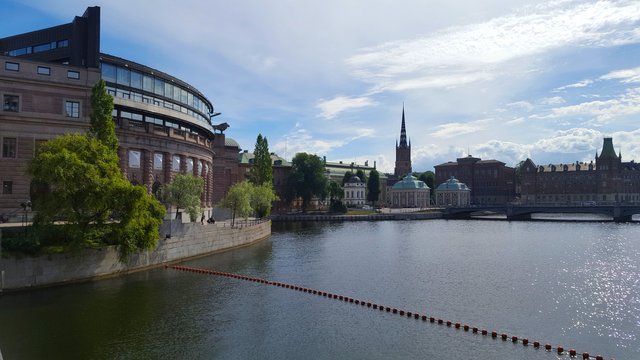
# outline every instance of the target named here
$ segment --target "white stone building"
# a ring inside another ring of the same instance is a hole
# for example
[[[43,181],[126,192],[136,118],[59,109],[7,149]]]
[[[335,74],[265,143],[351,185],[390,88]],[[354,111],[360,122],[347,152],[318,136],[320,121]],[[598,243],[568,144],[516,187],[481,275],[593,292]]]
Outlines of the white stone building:
[[[354,175],[349,178],[349,179],[344,185],[344,196],[343,198],[345,206],[350,207],[360,207],[365,205],[366,197],[366,193],[365,184],[358,176]]]
[[[459,181],[455,177],[451,176],[448,180],[441,184],[436,189],[436,205],[441,207],[446,206],[470,206],[471,190],[466,184]]]

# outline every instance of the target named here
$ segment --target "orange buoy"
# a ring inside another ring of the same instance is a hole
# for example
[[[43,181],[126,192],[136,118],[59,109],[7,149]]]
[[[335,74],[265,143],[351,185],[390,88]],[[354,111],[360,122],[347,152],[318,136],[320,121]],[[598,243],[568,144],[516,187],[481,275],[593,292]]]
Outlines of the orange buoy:
[[[512,336],[511,341],[512,339],[513,344],[514,343],[518,341],[518,337],[516,336]]]
[[[404,311],[402,310],[400,310],[399,314],[402,316],[404,316]]]
[[[466,323],[463,327],[464,331],[469,331],[469,325],[466,325]]]
[[[373,309],[377,309],[377,306],[379,305],[375,304],[372,304]]]
[[[552,346],[551,348],[551,345],[547,343],[546,345],[545,343],[545,349],[547,350],[551,350]]]
[[[356,306],[357,305],[359,304],[359,300],[356,299],[355,302]]]
[[[430,323],[434,323],[435,322],[435,318],[434,317],[430,317],[429,319]]]
[[[525,338],[523,339],[522,340],[523,346],[527,346],[529,341],[527,340],[529,339]]]
[[[473,327],[472,330],[473,333],[477,333],[478,332],[478,328],[477,327]]]
[[[451,321],[447,321],[446,324],[449,328],[452,324]]]
[[[390,312],[391,310],[391,308],[390,307],[386,307],[386,312]]]
[[[426,321],[427,320],[427,316],[426,315],[422,315],[422,321]]]
[[[503,333],[501,335],[502,340],[505,341],[507,338],[507,334]]]
[[[481,333],[483,334],[481,335],[487,335],[488,331],[486,329],[482,329]]]
[[[571,349],[569,350],[569,354],[571,357],[575,357],[577,353],[575,349]]]
[[[414,319],[419,319],[420,317],[420,315],[416,313],[415,315],[414,313]]]
[[[596,358],[596,360],[604,360],[602,356],[601,355],[597,355]]]
[[[393,308],[392,311],[392,313],[396,314],[398,311],[396,308]]]
[[[460,328],[461,324],[459,323],[455,323],[455,328],[458,329]]]
[[[492,331],[491,335],[493,337],[491,338],[496,338],[497,336],[497,332],[496,331]]]
[[[557,348],[557,352],[558,354],[562,354],[564,351],[564,350],[562,346],[558,346]]]
[[[437,320],[438,324],[443,324],[443,320],[441,319],[439,319]]]
[[[533,347],[537,347],[536,348],[540,346],[540,343],[538,341],[534,341],[533,345],[535,346]]]
[[[412,312],[407,312],[406,315],[407,313],[407,317],[412,317]]]
[[[583,355],[583,360],[585,359],[589,359],[590,357],[590,356],[588,352],[583,352],[582,357]]]
[[[339,298],[338,297],[338,295],[334,294],[333,297],[335,299]]]

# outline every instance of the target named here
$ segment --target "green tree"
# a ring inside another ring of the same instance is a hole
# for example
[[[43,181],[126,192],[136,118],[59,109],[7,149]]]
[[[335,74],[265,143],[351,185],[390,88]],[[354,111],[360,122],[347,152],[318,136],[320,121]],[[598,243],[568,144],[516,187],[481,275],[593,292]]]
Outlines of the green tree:
[[[364,183],[366,184],[367,182],[367,178],[363,170],[362,169],[358,169],[356,172],[356,176]]]
[[[220,203],[221,207],[231,210],[232,214],[232,226],[234,226],[236,216],[247,218],[253,211],[251,204],[252,185],[248,181],[244,181],[232,185],[225,196]]]
[[[104,243],[118,245],[122,258],[130,252],[155,246],[159,235],[159,227],[164,215],[164,207],[146,192],[146,188],[132,185],[124,177],[118,166],[119,160],[117,154],[118,143],[111,114],[113,107],[112,98],[106,94],[103,81],[93,87],[92,104],[91,127],[88,134],[68,134],[54,139],[40,146],[35,157],[29,164],[28,173],[32,176],[38,196],[33,206],[35,211],[34,226],[40,229],[51,229],[55,220],[64,220],[66,224],[59,227],[64,229],[63,238],[58,240],[73,246],[96,243]]]
[[[434,184],[435,174],[431,171],[426,171],[418,176],[418,179],[426,183],[429,188],[434,189]]]
[[[342,181],[341,186],[345,186],[343,185],[353,176],[353,172],[349,171],[346,171],[343,177]]]
[[[160,196],[164,201],[176,207],[176,219],[180,209],[185,209],[189,216],[191,221],[196,221],[198,216],[202,212],[200,207],[201,199],[200,201],[204,186],[204,181],[201,177],[197,177],[190,174],[177,174],[171,182],[162,186],[160,190],[161,195]]]
[[[378,171],[374,169],[369,172],[369,178],[367,182],[367,200],[373,204],[378,201],[380,192],[380,180]]]
[[[305,212],[312,197],[316,196],[323,199],[326,194],[327,180],[324,174],[324,163],[321,158],[315,155],[310,155],[306,153],[297,153],[292,161],[292,170],[288,180],[288,198],[291,199],[298,197],[302,199],[302,211]]]
[[[273,175],[272,174],[272,162],[269,150],[267,138],[259,134],[256,141],[254,152],[254,161],[250,170],[249,179],[250,182],[256,185],[260,185],[265,183],[272,184]]]
[[[338,183],[334,181],[329,181],[327,188],[327,193],[329,197],[330,203],[330,208],[329,208],[331,212],[345,213],[347,210],[342,201],[344,195],[344,191],[342,187]]]
[[[269,215],[273,202],[279,200],[278,196],[274,193],[273,187],[271,183],[263,183],[259,185],[252,185],[251,191],[250,202],[252,208],[256,214],[256,217],[265,217]]]
[[[90,136],[94,137],[110,149],[117,153],[118,145],[118,139],[115,132],[115,124],[112,118],[112,112],[114,108],[113,103],[113,98],[106,92],[106,86],[105,81],[101,80],[93,86],[92,91],[91,102],[90,127],[89,132]]]

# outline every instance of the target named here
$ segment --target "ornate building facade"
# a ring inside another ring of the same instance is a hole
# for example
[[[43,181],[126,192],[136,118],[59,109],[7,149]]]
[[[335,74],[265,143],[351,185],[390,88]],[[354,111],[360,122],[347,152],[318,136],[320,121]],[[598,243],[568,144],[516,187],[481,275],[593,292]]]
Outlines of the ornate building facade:
[[[511,167],[505,166],[505,163],[495,160],[484,160],[469,155],[469,156],[457,159],[456,162],[449,162],[441,164],[435,166],[435,183],[440,184],[445,182],[452,176],[464,183],[471,189],[471,204],[504,204],[511,201],[516,197],[515,182],[515,170]]]
[[[194,87],[177,78],[142,64],[100,52],[100,7],[89,7],[82,16],[78,16],[70,23],[0,39],[0,97],[4,101],[0,115],[0,139],[2,150],[0,161],[0,181],[2,188],[0,195],[0,214],[15,218],[21,203],[30,199],[30,179],[26,174],[26,168],[38,145],[62,134],[88,131],[89,123],[91,90],[93,85],[102,79],[114,101],[113,117],[120,146],[118,152],[121,170],[132,183],[145,185],[150,193],[179,173],[188,173],[204,178],[205,188],[201,199],[203,207],[210,208],[224,191],[223,187],[214,185],[214,172],[224,172],[215,175],[216,179],[228,179],[232,183],[237,177],[237,143],[227,146],[223,132],[228,125],[213,126],[210,119],[216,115],[212,103]],[[222,170],[228,152],[232,152],[236,170]]]
[[[436,206],[442,207],[451,206],[469,206],[471,203],[471,189],[465,184],[456,179],[452,175],[449,179],[438,186],[435,191],[436,195]]]
[[[393,208],[426,208],[430,206],[430,188],[422,181],[417,179],[416,177],[409,173],[404,178],[393,185],[389,191],[391,202],[390,206]]]
[[[604,138],[601,152],[595,154],[595,161],[563,164],[536,165],[531,159],[527,159],[520,167],[520,201],[525,204],[546,204],[585,205],[640,202],[640,166],[633,161],[623,163],[621,153],[616,154],[613,144],[612,138]]]
[[[353,174],[345,183],[343,188],[344,194],[343,201],[346,207],[360,207],[365,205],[366,199],[366,194],[365,183],[357,176]]]

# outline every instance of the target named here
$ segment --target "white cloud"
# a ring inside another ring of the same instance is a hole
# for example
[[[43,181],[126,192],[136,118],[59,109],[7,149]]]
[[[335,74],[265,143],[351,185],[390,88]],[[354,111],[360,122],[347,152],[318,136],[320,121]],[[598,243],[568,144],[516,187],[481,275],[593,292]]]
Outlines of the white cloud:
[[[622,70],[613,71],[600,77],[601,80],[622,79],[621,81],[624,83],[636,83],[640,82],[640,66],[635,68]]]
[[[347,110],[352,109],[359,108],[376,105],[376,103],[367,97],[360,97],[352,98],[344,96],[339,96],[329,100],[321,99],[315,107],[319,108],[322,112],[318,115],[327,119],[332,119],[340,113]]]
[[[486,160],[489,159],[493,159],[504,162],[508,166],[512,166],[522,160],[531,157],[531,146],[506,141],[492,140],[485,143],[474,146],[473,151],[475,152],[472,154]]]
[[[477,132],[486,129],[486,126],[489,119],[484,119],[466,123],[453,122],[437,126],[435,131],[429,135],[438,138],[449,138],[453,137]]]
[[[640,19],[640,3],[633,1],[600,1],[592,3],[579,3],[572,1],[548,2],[529,12],[495,18],[482,23],[449,28],[424,37],[388,42],[375,47],[364,48],[346,60],[356,76],[383,89],[409,89],[431,87],[439,83],[446,87],[481,80],[492,79],[492,74],[503,70],[501,64],[523,57],[544,53],[551,50],[573,45],[592,46],[610,46],[640,41],[636,27]],[[478,72],[487,74],[480,79],[472,76],[459,76]],[[455,80],[443,81],[443,77],[453,76]]]
[[[553,90],[555,91],[553,92],[557,92],[572,88],[581,88],[586,87],[594,82],[590,79],[586,79],[575,83],[559,87]]]
[[[507,104],[508,107],[517,108],[521,109],[525,111],[530,112],[534,107],[532,104],[526,101],[516,101],[518,102],[514,102]]]
[[[577,116],[584,116],[592,118],[595,122],[594,125],[603,125],[609,123],[615,119],[630,115],[640,114],[640,88],[627,89],[625,93],[615,98],[607,100],[596,100],[552,109],[551,114],[544,116],[538,116],[538,118],[565,118]]]
[[[574,128],[568,130],[556,132],[552,137],[540,139],[531,145],[531,149],[541,152],[558,153],[570,154],[571,153],[578,153],[588,151],[596,151],[598,144],[602,142],[602,133],[596,130],[584,128]]]
[[[562,97],[558,96],[556,96],[552,97],[544,98],[540,100],[540,104],[545,105],[557,105],[565,103],[565,101]]]

